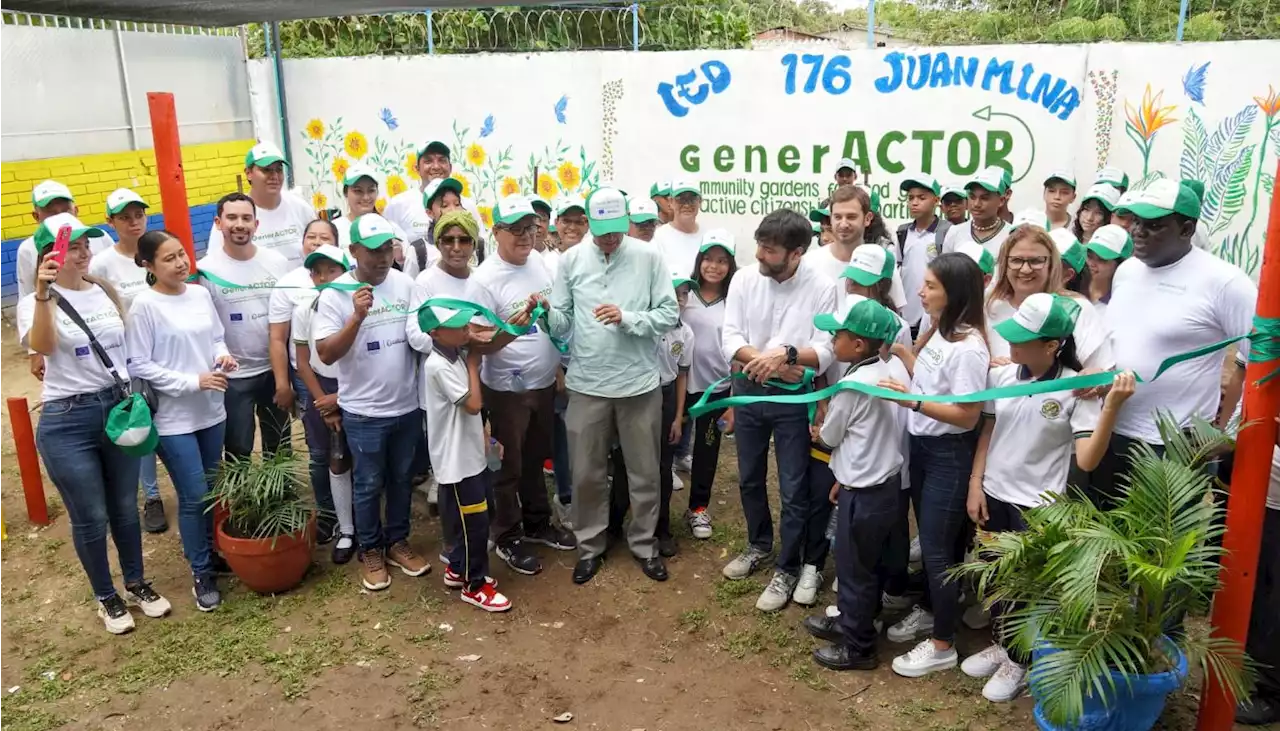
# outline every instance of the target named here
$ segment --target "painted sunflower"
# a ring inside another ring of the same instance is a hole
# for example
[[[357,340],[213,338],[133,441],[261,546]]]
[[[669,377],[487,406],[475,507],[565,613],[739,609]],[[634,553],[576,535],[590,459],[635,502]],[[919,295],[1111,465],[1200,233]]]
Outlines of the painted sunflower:
[[[414,180],[419,180],[420,178],[417,168],[417,155],[415,151],[411,151],[406,154],[404,166],[407,176]]]
[[[327,197],[323,192],[316,192],[313,194],[312,201],[313,209],[317,211],[321,211],[326,209],[328,204]]]
[[[323,138],[325,131],[325,124],[319,119],[311,119],[305,127],[305,135],[311,139],[316,140]]]
[[[462,198],[471,198],[471,188],[469,179],[465,176],[456,173],[450,176],[450,177],[460,182],[462,187]]]
[[[537,194],[544,199],[549,201],[555,198],[557,194],[557,185],[556,180],[552,175],[545,173],[539,173],[537,183]]]
[[[362,158],[368,151],[368,143],[366,137],[359,131],[353,130],[347,134],[344,140],[344,147],[347,154],[352,158],[357,160]]]
[[[474,142],[466,149],[466,158],[473,167],[479,167],[486,161],[486,151],[478,142]]]
[[[503,179],[500,188],[500,196],[505,197],[517,194],[520,192],[520,185],[516,179],[508,176]]]
[[[331,169],[338,183],[341,184],[350,166],[349,162],[345,157],[337,157],[332,164]]]
[[[386,182],[386,192],[389,197],[393,197],[406,191],[408,187],[405,181],[400,175],[392,174],[387,177]]]
[[[571,193],[576,192],[581,183],[581,173],[578,167],[571,161],[566,160],[557,168],[557,175],[561,189],[567,193]]]
[[[492,228],[493,224],[492,208],[489,206],[480,206],[478,209],[482,222],[486,228]]]

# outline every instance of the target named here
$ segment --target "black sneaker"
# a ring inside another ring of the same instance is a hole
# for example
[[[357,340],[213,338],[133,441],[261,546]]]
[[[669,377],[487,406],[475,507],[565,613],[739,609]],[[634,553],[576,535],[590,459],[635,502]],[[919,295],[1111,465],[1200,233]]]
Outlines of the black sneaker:
[[[143,520],[143,527],[146,532],[153,533],[163,533],[167,531],[168,525],[162,500],[158,498],[151,498],[146,500],[144,505]]]
[[[1266,725],[1280,721],[1280,702],[1276,702],[1266,698],[1258,697],[1251,700],[1240,702],[1237,706],[1235,721],[1240,724],[1254,726]]]
[[[197,608],[202,612],[212,612],[221,604],[221,596],[217,584],[216,576],[211,576],[205,577],[195,577],[192,592],[197,604]]]
[[[218,575],[234,575],[233,570],[222,555],[216,551],[211,551],[210,564],[212,573]]]
[[[320,517],[317,521],[316,526],[316,541],[317,545],[326,545],[336,538],[337,525],[336,521],[331,518]]]
[[[525,540],[529,542],[548,546],[557,550],[567,551],[576,549],[577,545],[576,538],[573,533],[548,522],[539,528],[526,532]]]
[[[856,670],[873,670],[879,665],[878,656],[874,650],[868,653],[860,653],[843,644],[833,644],[815,649],[812,653],[812,657],[817,664],[828,669],[839,671]]]
[[[504,561],[512,570],[525,575],[536,575],[542,571],[541,561],[529,551],[519,540],[497,545],[495,549],[496,555]]]
[[[357,549],[357,546],[354,535],[344,534],[340,534],[332,549],[331,560],[336,565],[343,565],[349,562],[353,557]]]
[[[833,643],[840,644],[844,642],[844,636],[839,624],[839,617],[819,616],[808,616],[802,622],[802,627],[813,637]]]

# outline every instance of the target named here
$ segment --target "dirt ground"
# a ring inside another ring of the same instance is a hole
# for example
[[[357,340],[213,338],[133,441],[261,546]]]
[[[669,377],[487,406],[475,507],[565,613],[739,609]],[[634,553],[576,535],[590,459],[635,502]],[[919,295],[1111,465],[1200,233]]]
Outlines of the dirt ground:
[[[719,729],[941,731],[1035,728],[1029,698],[998,706],[981,699],[981,684],[956,671],[913,681],[894,676],[888,666],[892,656],[909,648],[882,641],[879,671],[834,673],[814,665],[808,656],[815,644],[800,628],[804,607],[763,616],[752,606],[767,577],[729,583],[719,569],[744,544],[732,440],[727,442],[711,507],[717,534],[711,541],[695,542],[678,519],[682,553],[668,563],[672,579],[662,585],[646,579],[624,549],[614,550],[601,574],[584,588],[570,582],[574,553],[541,549],[545,570],[539,577],[518,576],[496,561],[492,572],[515,605],[510,614],[490,616],[464,604],[440,583],[441,566],[417,580],[395,572],[392,588],[372,595],[360,587],[355,563],[335,568],[321,547],[303,587],[282,596],[258,597],[231,580],[224,583],[224,605],[210,615],[196,612],[176,530],[176,498],[161,472],[171,529],[163,535],[143,534],[147,576],[175,604],[172,616],[156,621],[136,613],[137,631],[117,638],[104,632],[71,544],[67,520],[52,485],[45,486],[54,522],[44,529],[27,522],[7,412],[0,435],[6,539],[0,556],[3,645],[1,711],[5,731],[148,728],[152,729],[318,731],[359,727],[372,721],[383,729],[589,729],[603,731],[706,731]],[[7,323],[3,332],[3,394],[39,402],[39,389]],[[1193,729],[1198,691],[1191,687],[1172,698],[1161,729]],[[434,558],[440,547],[438,524],[425,514],[425,500],[415,505],[413,544]],[[967,632],[958,639],[961,655],[979,651],[989,640],[987,633]],[[562,726],[551,719],[568,711],[574,717]],[[677,492],[672,510],[688,497]]]

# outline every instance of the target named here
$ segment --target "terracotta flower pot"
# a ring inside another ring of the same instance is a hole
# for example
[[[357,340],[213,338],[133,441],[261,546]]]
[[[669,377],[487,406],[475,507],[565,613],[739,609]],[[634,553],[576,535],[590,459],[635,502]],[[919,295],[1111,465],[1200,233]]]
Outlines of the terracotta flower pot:
[[[230,517],[229,511],[223,502],[220,501],[214,504],[213,511],[213,519],[215,526],[213,541],[214,549],[221,553],[222,549],[220,537],[221,533],[218,529],[224,521]]]
[[[297,533],[274,538],[238,538],[225,532],[226,518],[217,523],[216,534],[220,549],[231,568],[244,585],[256,592],[266,594],[283,592],[294,588],[300,584],[310,564],[315,532],[315,520],[313,516],[305,529]]]

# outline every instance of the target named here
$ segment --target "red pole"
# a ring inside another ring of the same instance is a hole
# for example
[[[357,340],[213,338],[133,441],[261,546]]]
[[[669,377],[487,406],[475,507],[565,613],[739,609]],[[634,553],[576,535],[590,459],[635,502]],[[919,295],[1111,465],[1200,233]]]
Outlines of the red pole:
[[[1280,379],[1260,386],[1256,383],[1275,367],[1275,363],[1251,363],[1247,366],[1242,423],[1250,423],[1238,436],[1234,469],[1231,478],[1223,546],[1226,551],[1221,567],[1222,586],[1214,599],[1211,623],[1213,636],[1231,639],[1243,646],[1246,641],[1254,592],[1270,477],[1272,455],[1276,444],[1277,425],[1275,418],[1280,410]],[[1259,294],[1256,312],[1262,318],[1280,318],[1280,197],[1273,194],[1259,281]],[[1236,700],[1221,684],[1211,670],[1206,679],[1197,727],[1198,731],[1230,731],[1234,722]]]
[[[194,246],[182,160],[174,97],[172,93],[162,92],[148,92],[147,96],[151,122],[153,141],[165,228],[174,235],[184,244],[193,270],[197,261]]]
[[[43,487],[42,477],[27,399],[19,397],[11,397],[6,399],[17,454],[20,473],[29,520],[40,525],[46,525],[50,523]]]

